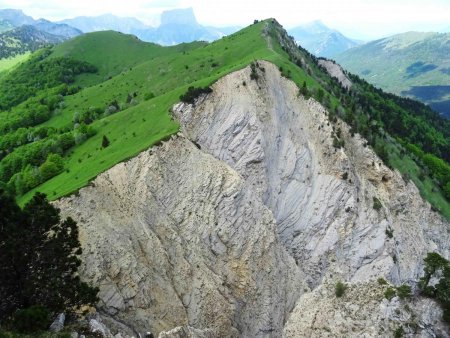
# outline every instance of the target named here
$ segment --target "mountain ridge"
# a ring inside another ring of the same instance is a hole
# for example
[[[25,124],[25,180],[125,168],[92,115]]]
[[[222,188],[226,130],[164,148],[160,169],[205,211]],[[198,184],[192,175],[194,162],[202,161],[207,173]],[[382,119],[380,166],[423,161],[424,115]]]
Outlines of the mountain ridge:
[[[0,171],[1,187],[15,193],[22,204],[36,192],[45,192],[65,217],[71,216],[79,226],[82,251],[81,279],[99,287],[98,317],[110,328],[108,335],[136,336],[149,332],[163,338],[186,334],[202,337],[243,336],[392,336],[401,326],[406,334],[442,335],[448,330],[436,301],[419,296],[419,279],[423,274],[423,259],[430,250],[450,258],[449,233],[450,205],[444,194],[450,171],[450,122],[419,102],[383,92],[329,60],[319,59],[297,44],[275,19],[266,19],[212,43],[196,42],[167,47],[142,42],[134,36],[111,31],[85,34],[39,52],[0,79]],[[401,300],[400,290],[411,290],[411,295]],[[344,292],[339,297],[335,288],[343,283]]]
[[[147,102],[146,97],[154,97],[158,113],[164,115],[169,107],[159,105],[170,97],[173,104],[188,86],[186,79],[193,85],[202,87],[233,69],[243,67],[256,57],[274,62],[282,68],[284,76],[291,77],[295,80],[299,87],[306,86],[306,93],[318,98],[322,102],[335,114],[340,114],[353,124],[355,131],[362,132],[381,155],[386,153],[384,137],[380,137],[376,128],[372,127],[368,128],[368,120],[377,116],[372,112],[368,118],[363,112],[369,104],[365,96],[368,89],[373,91],[368,97],[374,97],[383,102],[384,108],[377,113],[382,120],[373,121],[372,125],[388,127],[391,132],[398,133],[397,125],[412,123],[412,118],[406,112],[414,107],[414,103],[384,96],[356,78],[351,80],[357,86],[352,86],[352,92],[359,92],[360,97],[343,92],[339,83],[331,80],[326,70],[321,68],[316,59],[305,50],[296,46],[281,28],[262,31],[262,37],[258,31],[262,27],[278,27],[275,20],[268,20],[249,27],[242,32],[209,44],[189,44],[171,47],[158,47],[160,55],[141,64],[120,65],[121,58],[130,54],[127,39],[134,44],[144,44],[135,38],[118,33],[91,33],[65,43],[54,49],[60,51],[57,57],[69,57],[73,55],[77,60],[85,62],[88,55],[93,56],[89,60],[99,69],[107,67],[96,74],[82,74],[77,83],[85,88],[86,99],[81,93],[68,97],[62,114],[51,119],[45,126],[72,128],[71,124],[73,111],[86,111],[83,115],[92,108],[101,111],[119,110],[119,114],[114,114],[106,119],[116,120],[113,135],[118,135],[119,129],[134,119],[126,119],[125,114],[140,114],[151,101]],[[118,149],[116,144],[112,143],[109,147],[114,149],[114,157],[108,156],[81,172],[75,171],[63,173],[44,185],[44,191],[55,197],[69,193],[95,176],[100,167],[105,170],[122,156],[127,158],[141,149],[144,144],[150,144],[138,132],[135,140],[142,143],[134,143],[134,138],[128,139],[128,149]],[[439,156],[445,156],[447,147],[445,123],[441,123],[434,113],[419,105],[415,108],[419,117],[415,117],[417,126],[415,134],[401,134],[407,144],[421,141],[427,145],[426,151]],[[416,163],[411,159],[411,166],[406,167],[399,165],[398,168],[413,179],[438,209],[447,212],[447,204],[439,187],[427,180],[422,183]],[[85,157],[82,153],[102,158],[104,153],[98,153],[99,149],[95,145],[101,135],[95,135],[86,141],[89,146],[80,153],[76,150],[69,160],[69,166],[74,166]],[[125,44],[109,43],[102,46],[99,40],[104,34],[124,39]],[[390,159],[396,163],[400,150],[396,146],[389,151],[394,157]],[[82,52],[88,46],[77,42],[91,40],[89,49],[91,54]],[[93,126],[110,129],[100,121],[93,121]],[[120,46],[128,52],[119,51],[113,52],[113,46]],[[169,71],[172,79],[153,87],[168,76]],[[105,62],[102,55],[112,57],[113,63]],[[150,93],[146,94],[142,89],[146,82]],[[170,50],[173,54],[165,58],[161,57]],[[30,195],[36,190],[32,190],[24,196],[25,201]],[[101,45],[102,53],[95,52]],[[370,103],[379,106],[379,101]],[[82,143],[80,150],[86,148]],[[210,55],[222,55],[216,58]],[[173,125],[166,130],[173,130]],[[135,104],[126,103],[124,99]],[[157,138],[163,137],[159,132]]]

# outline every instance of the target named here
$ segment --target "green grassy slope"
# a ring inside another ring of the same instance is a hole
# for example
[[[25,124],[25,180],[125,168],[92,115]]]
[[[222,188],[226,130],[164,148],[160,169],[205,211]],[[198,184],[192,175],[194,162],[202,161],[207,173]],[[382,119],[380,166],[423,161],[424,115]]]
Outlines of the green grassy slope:
[[[85,61],[97,66],[99,72],[95,75],[80,76],[77,80],[78,85],[87,86],[102,82],[132,67],[160,56],[166,56],[197,48],[206,44],[202,42],[196,42],[189,44],[182,44],[171,47],[164,47],[151,43],[145,43],[141,41],[134,36],[112,31],[101,31],[82,35],[55,47],[53,53],[53,57],[71,57],[75,59]]]
[[[336,61],[351,72],[359,75],[372,84],[394,94],[412,97],[429,104],[437,110],[450,117],[450,34],[408,32],[368,43],[351,49],[335,57]]]
[[[413,158],[413,155],[406,153],[403,148],[394,142],[389,145],[390,161],[393,167],[399,170],[405,180],[411,180],[418,188],[423,198],[430,202],[433,207],[441,212],[446,218],[450,220],[450,204],[443,195],[436,187],[436,184],[433,179],[423,173],[423,169],[419,166]]]
[[[45,192],[52,199],[68,194],[87,184],[95,176],[117,163],[135,155],[161,139],[178,131],[178,125],[170,120],[168,112],[173,104],[179,101],[179,97],[192,85],[197,87],[209,85],[228,73],[246,66],[254,60],[263,59],[273,62],[281,67],[295,81],[299,84],[306,82],[310,88],[320,88],[319,83],[287,59],[287,55],[275,41],[269,45],[267,38],[262,36],[262,31],[267,22],[261,22],[230,36],[207,45],[200,43],[186,44],[174,47],[164,47],[140,42],[129,36],[111,32],[88,34],[56,47],[54,56],[69,55],[77,59],[100,65],[104,61],[94,50],[87,54],[79,51],[87,49],[81,42],[88,41],[91,49],[96,46],[101,50],[109,49],[108,54],[114,53],[113,49],[119,49],[116,56],[112,56],[98,75],[87,74],[79,83],[83,85],[98,83],[87,87],[78,93],[67,97],[64,102],[65,108],[42,126],[63,128],[72,124],[74,112],[87,110],[91,107],[105,107],[109,102],[116,100],[123,106],[124,110],[95,122],[91,125],[98,131],[96,135],[72,150],[66,158],[66,171],[19,198],[22,204],[37,191]],[[128,93],[136,93],[135,105],[130,106],[124,103]],[[121,57],[130,44],[134,47],[136,55]],[[111,142],[108,148],[102,150],[100,145],[104,134]],[[101,83],[98,77],[118,73]],[[152,92],[156,97],[146,101],[145,95]],[[103,44],[92,42],[105,37]],[[119,43],[114,43],[118,36]]]
[[[20,63],[25,61],[29,58],[31,54],[30,52],[25,52],[27,53],[17,55],[13,57],[0,59],[0,73],[6,71],[10,70]]]
[[[87,54],[79,51],[87,48],[80,45],[83,40],[87,40],[91,49],[95,46],[109,54],[117,53],[96,76],[86,75],[79,83],[87,87],[75,95],[66,97],[63,109],[42,126],[63,128],[73,124],[73,116],[75,112],[85,111],[91,107],[104,107],[116,99],[124,109],[117,113],[97,121],[91,125],[99,132],[81,145],[73,149],[66,157],[66,171],[19,198],[23,204],[36,190],[46,193],[53,199],[74,191],[86,184],[99,173],[147,148],[159,140],[178,131],[178,125],[170,120],[168,112],[172,105],[179,101],[179,96],[185,92],[188,86],[206,86],[230,72],[244,67],[256,59],[266,59],[282,66],[299,84],[306,80],[310,87],[319,86],[316,81],[306,75],[303,70],[289,62],[281,49],[275,50],[268,48],[267,41],[261,34],[262,28],[266,23],[262,22],[245,29],[238,33],[207,45],[201,43],[187,44],[176,47],[162,47],[151,44],[145,44],[125,35],[111,32],[89,34],[56,47],[54,56],[68,55],[83,61],[89,61],[94,64],[103,64],[103,60],[94,50]],[[103,135],[107,136],[111,142],[108,148],[102,150],[100,145]],[[128,105],[124,102],[129,93],[136,93],[134,105]],[[157,97],[146,101],[144,96],[151,92]],[[100,35],[107,38],[101,45],[91,41],[101,39]],[[117,73],[101,83],[98,78]],[[135,52],[129,53],[131,43]],[[117,36],[120,43],[113,43]],[[126,53],[126,57],[119,56]]]

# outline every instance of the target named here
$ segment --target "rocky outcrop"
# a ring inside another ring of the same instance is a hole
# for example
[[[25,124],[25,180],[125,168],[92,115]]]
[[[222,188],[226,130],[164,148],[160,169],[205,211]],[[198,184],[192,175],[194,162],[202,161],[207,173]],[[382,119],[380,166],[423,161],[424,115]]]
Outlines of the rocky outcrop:
[[[381,285],[375,281],[352,283],[341,298],[336,297],[334,284],[326,282],[312,292],[301,297],[296,308],[286,326],[283,336],[287,338],[304,337],[393,337],[395,332],[403,332],[405,336],[428,337],[449,337],[446,326],[435,320],[442,316],[442,311],[438,305],[429,299],[419,299],[412,301],[395,297],[390,300],[385,298],[384,293],[391,286]]]
[[[205,330],[201,330],[188,326],[184,326],[182,327],[178,327],[165,332],[161,332],[158,337],[159,338],[213,338],[215,337],[215,333],[207,329]]]
[[[71,216],[78,222],[83,250],[82,277],[100,287],[100,310],[109,318],[133,328],[137,334],[149,331],[162,337],[205,336],[279,337],[283,331],[286,336],[311,334],[315,325],[340,325],[341,321],[313,320],[309,318],[325,315],[339,316],[341,304],[329,297],[331,285],[338,279],[348,282],[354,296],[343,301],[350,307],[374,309],[386,303],[371,281],[381,276],[396,284],[407,283],[414,287],[423,270],[422,260],[428,251],[437,251],[448,258],[450,245],[449,226],[420,196],[416,187],[385,166],[360,136],[351,134],[344,122],[331,123],[324,108],[312,99],[304,100],[293,82],[282,77],[274,64],[259,61],[257,80],[250,80],[250,67],[226,76],[213,85],[213,93],[202,97],[193,105],[177,104],[172,111],[180,122],[183,133],[102,174],[88,187],[80,190],[78,195],[63,199],[58,202],[64,216]],[[355,331],[368,336],[375,336],[394,327],[397,319],[380,314],[372,320],[361,312],[350,319],[334,336],[351,335],[348,330],[363,323],[372,329]],[[439,320],[440,312],[432,310],[436,304],[424,301],[416,312],[425,315],[424,324]],[[392,324],[380,325],[384,318],[392,319]],[[362,290],[367,287],[375,290],[366,295]],[[295,305],[288,326],[283,327]]]
[[[65,314],[63,313],[61,313],[57,315],[57,316],[50,326],[49,329],[49,331],[54,332],[59,332],[64,328],[65,318]]]
[[[179,136],[101,174],[89,187],[80,190],[79,195],[60,200],[58,204],[64,215],[74,217],[80,226],[80,238],[83,248],[83,264],[81,272],[84,278],[100,287],[100,310],[129,326],[139,333],[150,331],[155,334],[182,325],[187,325],[212,332],[216,336],[279,336],[296,300],[306,287],[295,263],[278,240],[274,218],[270,211],[232,168],[200,150],[186,138]]]
[[[351,89],[352,83],[343,70],[341,66],[332,61],[325,59],[320,59],[319,58],[318,63],[320,66],[324,67],[330,76],[336,78],[343,88],[347,89]]]

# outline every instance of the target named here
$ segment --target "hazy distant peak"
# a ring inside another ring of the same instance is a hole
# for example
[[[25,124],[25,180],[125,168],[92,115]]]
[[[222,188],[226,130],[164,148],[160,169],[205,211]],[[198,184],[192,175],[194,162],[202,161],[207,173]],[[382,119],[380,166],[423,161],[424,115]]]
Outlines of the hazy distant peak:
[[[32,25],[35,21],[32,17],[25,15],[23,11],[18,9],[1,9],[0,12],[0,18],[9,22],[13,25],[15,26],[28,25]]]
[[[317,30],[323,31],[327,31],[332,30],[324,24],[321,20],[314,20],[316,21],[309,22],[302,25],[305,29],[309,29],[319,31]]]
[[[20,9],[1,9],[0,12],[2,16],[16,16],[20,15],[22,16],[26,16],[22,10]]]
[[[177,9],[165,11],[161,14],[161,25],[173,24],[184,25],[196,25],[198,24],[194,13],[193,8],[186,8],[184,9]]]
[[[119,17],[112,14],[105,14],[101,15],[92,17],[82,16],[64,20],[60,23],[65,23],[78,29],[85,33],[89,32],[107,30],[114,30],[129,34],[134,34],[136,30],[140,30],[151,29],[143,23],[137,19],[132,17]]]
[[[301,46],[317,56],[332,57],[342,52],[359,44],[359,43],[346,37],[337,30],[329,28],[321,20],[316,20],[293,28],[288,31]]]

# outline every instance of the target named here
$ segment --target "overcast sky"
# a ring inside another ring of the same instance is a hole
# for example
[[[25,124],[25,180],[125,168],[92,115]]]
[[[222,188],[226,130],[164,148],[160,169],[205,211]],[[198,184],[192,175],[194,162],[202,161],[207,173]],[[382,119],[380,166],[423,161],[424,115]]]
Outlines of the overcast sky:
[[[284,27],[289,28],[302,23],[319,19],[329,26],[339,30],[350,37],[361,39],[371,39],[393,34],[412,30],[421,31],[450,31],[450,0],[288,0],[267,1],[245,0],[224,0],[218,1],[208,0],[56,0],[0,0],[0,8],[20,8],[27,14],[37,18],[43,17],[52,20],[56,20],[84,15],[89,16],[110,13],[121,16],[132,16],[152,25],[158,25],[159,15],[162,11],[177,8],[193,7],[198,21],[202,24],[218,26],[236,25],[245,26],[254,20],[275,17]]]

